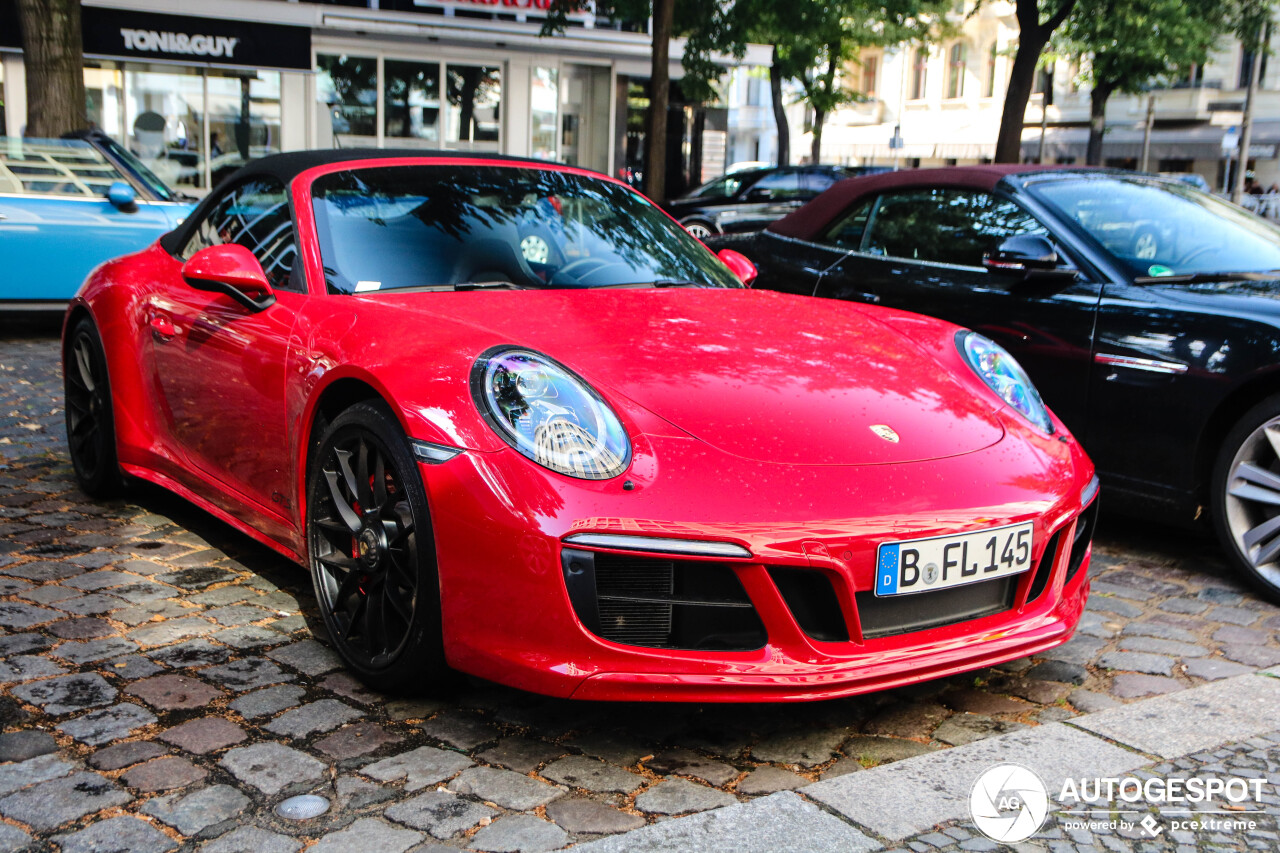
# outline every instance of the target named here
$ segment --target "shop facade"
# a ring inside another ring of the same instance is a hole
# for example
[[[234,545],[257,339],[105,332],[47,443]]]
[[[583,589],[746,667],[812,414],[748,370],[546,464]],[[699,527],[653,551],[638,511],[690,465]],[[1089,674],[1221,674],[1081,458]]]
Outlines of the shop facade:
[[[287,0],[218,0],[216,17],[209,17],[210,4],[187,0],[120,0],[107,7],[88,1],[83,7],[86,97],[90,121],[131,149],[172,185],[198,196],[245,161],[279,151],[335,147],[413,148],[497,153],[553,160],[612,174],[636,173],[636,114],[646,103],[651,38],[639,27],[598,20],[588,12],[572,15],[565,35],[540,37],[546,0],[346,0],[340,3],[291,2]],[[26,122],[25,80],[14,0],[0,0],[0,126],[10,135],[20,135]],[[672,78],[679,81],[682,42],[671,44]],[[753,45],[744,62],[768,64],[767,49]]]

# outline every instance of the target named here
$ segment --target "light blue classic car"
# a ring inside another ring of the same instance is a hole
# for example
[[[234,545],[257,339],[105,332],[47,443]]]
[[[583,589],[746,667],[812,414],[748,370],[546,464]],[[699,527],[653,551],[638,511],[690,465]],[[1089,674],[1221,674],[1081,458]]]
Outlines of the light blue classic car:
[[[59,308],[75,294],[91,270],[105,260],[140,250],[177,225],[194,207],[194,201],[171,190],[126,150],[101,133],[87,133],[76,139],[0,138],[0,310]]]

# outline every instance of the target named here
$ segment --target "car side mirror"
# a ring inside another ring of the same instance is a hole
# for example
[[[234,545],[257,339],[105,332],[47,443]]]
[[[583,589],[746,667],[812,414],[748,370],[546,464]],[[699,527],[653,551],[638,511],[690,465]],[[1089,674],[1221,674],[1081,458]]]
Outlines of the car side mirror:
[[[750,287],[758,273],[756,266],[744,255],[732,249],[723,249],[716,255],[724,265],[739,278],[746,287]]]
[[[752,188],[747,191],[745,198],[746,201],[766,201],[773,198],[773,190],[766,188]]]
[[[106,197],[111,204],[122,212],[128,213],[136,211],[136,194],[132,186],[124,181],[115,181],[107,188]]]
[[[985,253],[983,257],[983,266],[990,270],[1010,271],[1051,270],[1057,268],[1062,264],[1054,244],[1042,235],[1025,234],[1006,238],[994,252]]]
[[[198,252],[183,265],[181,272],[183,279],[192,287],[199,290],[223,293],[253,312],[263,311],[276,302],[275,293],[255,256],[244,246],[234,243],[210,246]]]

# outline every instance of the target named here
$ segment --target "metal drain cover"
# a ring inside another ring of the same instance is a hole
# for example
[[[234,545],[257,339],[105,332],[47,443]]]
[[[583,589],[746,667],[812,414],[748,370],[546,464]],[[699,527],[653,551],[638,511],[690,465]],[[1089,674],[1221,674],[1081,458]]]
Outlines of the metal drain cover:
[[[320,816],[329,810],[330,804],[328,800],[318,795],[308,794],[288,798],[280,802],[274,810],[279,817],[298,821],[311,819]]]

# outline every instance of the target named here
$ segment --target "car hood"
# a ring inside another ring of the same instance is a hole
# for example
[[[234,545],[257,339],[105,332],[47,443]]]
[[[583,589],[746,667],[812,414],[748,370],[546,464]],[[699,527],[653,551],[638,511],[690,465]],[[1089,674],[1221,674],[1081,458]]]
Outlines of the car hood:
[[[360,297],[403,311],[424,311],[424,322],[457,321],[487,332],[476,339],[475,356],[496,343],[533,348],[566,364],[609,397],[623,396],[685,433],[730,454],[768,463],[841,465],[881,464],[942,458],[980,450],[1000,440],[1004,430],[991,401],[978,399],[929,354],[866,310],[843,304],[764,291],[670,288],[394,294]]]

